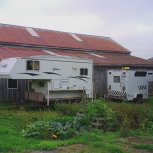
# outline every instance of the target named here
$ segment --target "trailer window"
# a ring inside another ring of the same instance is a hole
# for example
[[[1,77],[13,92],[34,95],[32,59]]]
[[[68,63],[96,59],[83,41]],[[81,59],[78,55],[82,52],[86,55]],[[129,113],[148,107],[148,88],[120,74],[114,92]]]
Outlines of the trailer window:
[[[120,76],[114,76],[114,83],[120,83]]]
[[[80,75],[88,75],[88,69],[86,68],[81,68],[80,71]]]
[[[18,87],[18,80],[16,79],[8,79],[7,81],[7,85],[8,89],[17,89]]]
[[[44,87],[45,86],[44,82],[39,82],[39,87]]]
[[[40,65],[39,61],[28,60],[27,63],[27,70],[39,70],[40,69]]]
[[[136,73],[135,71],[135,76],[138,77],[145,77],[147,73],[148,72],[138,71]]]
[[[153,73],[148,73],[148,75],[152,75]]]

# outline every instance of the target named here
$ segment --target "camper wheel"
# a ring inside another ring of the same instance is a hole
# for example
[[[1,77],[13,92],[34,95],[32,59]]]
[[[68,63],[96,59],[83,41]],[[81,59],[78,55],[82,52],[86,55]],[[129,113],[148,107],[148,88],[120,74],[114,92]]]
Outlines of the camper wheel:
[[[138,103],[142,103],[142,94],[138,94],[136,98],[136,102]]]

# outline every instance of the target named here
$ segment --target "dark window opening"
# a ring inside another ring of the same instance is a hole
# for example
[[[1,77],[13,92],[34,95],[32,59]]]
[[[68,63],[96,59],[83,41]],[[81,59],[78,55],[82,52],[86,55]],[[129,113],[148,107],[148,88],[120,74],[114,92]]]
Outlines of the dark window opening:
[[[39,82],[39,87],[44,87],[45,86],[44,82]]]
[[[140,72],[135,72],[135,76],[138,77],[145,77],[147,74],[147,72],[139,71]]]
[[[120,83],[120,76],[114,76],[114,83]]]
[[[148,75],[152,75],[153,73],[148,73]]]
[[[85,75],[88,75],[88,69],[85,69]]]
[[[81,68],[80,71],[80,75],[88,75],[88,69],[86,68]]]
[[[18,80],[16,79],[8,79],[8,89],[17,89],[18,87]]]
[[[32,70],[33,68],[33,61],[27,61],[27,70]]]
[[[40,69],[40,65],[39,61],[35,61],[29,60],[27,62],[27,70],[39,70]]]
[[[84,75],[84,69],[80,69],[80,75]]]

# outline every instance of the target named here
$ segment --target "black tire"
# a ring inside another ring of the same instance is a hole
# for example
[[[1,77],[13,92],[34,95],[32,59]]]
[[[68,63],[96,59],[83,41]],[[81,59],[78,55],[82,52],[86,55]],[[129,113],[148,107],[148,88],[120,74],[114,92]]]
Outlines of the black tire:
[[[138,103],[142,103],[142,95],[137,95],[136,102]]]

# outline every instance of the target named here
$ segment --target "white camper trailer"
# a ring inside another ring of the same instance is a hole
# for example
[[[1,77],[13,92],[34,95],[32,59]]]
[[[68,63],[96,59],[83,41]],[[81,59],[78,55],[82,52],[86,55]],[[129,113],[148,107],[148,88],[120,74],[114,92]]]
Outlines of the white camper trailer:
[[[140,102],[144,99],[147,99],[148,97],[148,82],[147,71],[143,71],[127,70],[108,70],[108,83],[107,81],[108,96],[109,98],[113,98],[120,99],[125,101],[129,101],[136,100]]]
[[[20,79],[28,79],[30,83],[29,84],[29,90],[26,94],[26,98],[32,100],[42,101],[47,100],[67,99],[80,98],[83,91],[86,95],[88,99],[93,97],[92,72],[92,61],[90,60],[78,58],[61,56],[31,56],[33,57],[19,58],[9,58],[1,60],[0,65],[0,78],[7,78],[8,80],[15,79],[15,80]]]

